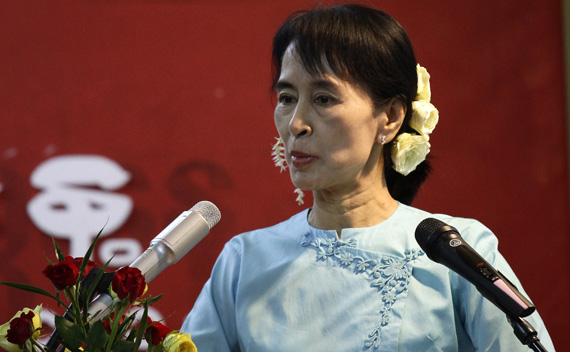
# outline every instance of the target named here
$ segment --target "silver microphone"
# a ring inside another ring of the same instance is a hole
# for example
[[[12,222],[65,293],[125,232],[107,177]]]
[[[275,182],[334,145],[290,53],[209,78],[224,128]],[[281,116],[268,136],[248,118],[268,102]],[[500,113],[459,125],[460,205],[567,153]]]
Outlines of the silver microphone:
[[[130,267],[138,268],[145,277],[147,284],[167,267],[177,262],[185,255],[206,236],[211,228],[218,223],[221,218],[220,212],[214,204],[208,201],[201,201],[189,210],[182,213],[150,242],[150,247],[133,262]]]
[[[130,266],[139,269],[144,276],[147,283],[151,281],[167,267],[177,262],[185,255],[200,241],[206,236],[211,228],[219,222],[221,218],[221,214],[217,207],[212,203],[208,201],[201,201],[194,206],[189,210],[184,212],[180,215],[155,237],[150,243],[150,247],[137,258]],[[110,307],[113,301],[110,295],[103,293],[95,298],[89,305],[88,311],[91,321],[96,321],[101,319],[110,313]]]

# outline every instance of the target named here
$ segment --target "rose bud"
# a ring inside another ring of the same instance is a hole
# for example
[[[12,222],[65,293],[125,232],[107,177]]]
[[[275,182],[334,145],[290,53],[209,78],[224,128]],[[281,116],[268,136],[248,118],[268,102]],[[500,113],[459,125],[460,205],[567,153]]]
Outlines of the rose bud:
[[[32,336],[33,332],[33,320],[35,313],[31,312],[21,314],[20,317],[13,319],[10,323],[10,328],[7,333],[7,340],[13,344],[22,345]]]
[[[147,341],[150,344],[156,346],[162,342],[169,333],[174,330],[165,325],[159,322],[153,322],[151,319],[147,317],[147,324],[150,325],[146,330],[145,333]]]
[[[116,293],[118,298],[122,300],[128,296],[131,303],[143,294],[146,286],[146,281],[139,268],[123,267],[116,272],[113,278],[112,285],[112,290]]]
[[[84,259],[83,257],[78,257],[74,258],[70,256],[65,256],[64,261],[70,262],[74,264],[78,270],[81,268],[81,265]],[[96,265],[93,261],[89,260],[88,261],[80,279],[84,279],[89,273]]]
[[[79,272],[76,266],[71,262],[67,261],[63,261],[52,265],[48,265],[42,272],[47,278],[51,280],[55,287],[59,290],[61,290],[67,287],[72,286],[77,282],[78,272]]]

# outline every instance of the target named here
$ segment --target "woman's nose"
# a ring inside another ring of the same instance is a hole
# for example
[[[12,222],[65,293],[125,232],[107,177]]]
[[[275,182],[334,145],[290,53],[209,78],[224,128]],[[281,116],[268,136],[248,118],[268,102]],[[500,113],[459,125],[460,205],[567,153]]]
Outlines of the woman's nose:
[[[312,132],[312,128],[308,122],[308,112],[303,109],[301,105],[298,104],[291,119],[289,123],[289,129],[292,135],[296,137],[300,137],[306,135],[310,135]]]

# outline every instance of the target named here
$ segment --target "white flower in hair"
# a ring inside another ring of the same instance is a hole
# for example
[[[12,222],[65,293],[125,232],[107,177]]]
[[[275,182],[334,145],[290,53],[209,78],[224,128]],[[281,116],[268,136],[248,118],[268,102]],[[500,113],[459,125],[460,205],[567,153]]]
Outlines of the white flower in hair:
[[[429,136],[435,128],[439,119],[439,113],[433,104],[430,103],[431,97],[430,83],[429,82],[430,76],[426,69],[418,64],[416,67],[418,77],[417,92],[415,99],[412,103],[412,115],[409,122],[409,126],[419,134],[403,133],[398,135],[392,145],[391,156],[393,164],[393,168],[399,173],[406,176],[417,168],[418,165],[425,160],[430,150]]]
[[[431,93],[429,79],[430,81],[430,76],[426,69],[418,64],[416,68],[418,79],[418,84],[417,95],[414,100],[423,100],[429,102],[431,101]]]
[[[418,165],[426,159],[426,157],[430,150],[429,137],[422,135],[418,135],[407,133],[402,133],[395,139],[392,151],[393,168],[399,173],[405,176],[415,170]]]
[[[412,106],[413,110],[411,118],[409,122],[410,127],[411,127],[419,133],[423,135],[428,135],[432,133],[436,126],[438,122],[439,118],[439,113],[433,104],[423,100],[418,101],[413,101]]]

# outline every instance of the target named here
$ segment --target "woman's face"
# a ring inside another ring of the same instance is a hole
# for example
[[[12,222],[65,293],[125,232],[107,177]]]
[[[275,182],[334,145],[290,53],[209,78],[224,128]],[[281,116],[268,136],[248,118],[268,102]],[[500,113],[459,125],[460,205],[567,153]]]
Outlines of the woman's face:
[[[387,119],[386,112],[375,108],[368,94],[358,86],[340,79],[331,72],[320,76],[309,75],[291,45],[284,56],[281,71],[276,87],[277,103],[274,113],[276,126],[285,146],[286,159],[294,185],[304,190],[321,190],[337,192],[352,192],[382,180],[381,139]]]

